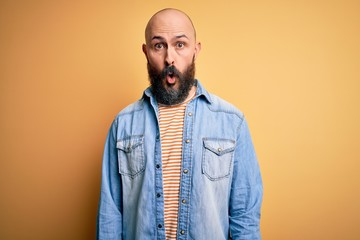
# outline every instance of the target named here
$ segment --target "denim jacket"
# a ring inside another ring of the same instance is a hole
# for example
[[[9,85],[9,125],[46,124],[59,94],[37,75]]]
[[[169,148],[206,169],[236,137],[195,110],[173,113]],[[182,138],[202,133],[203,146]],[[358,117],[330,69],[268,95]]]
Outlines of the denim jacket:
[[[181,180],[179,198],[178,221],[178,230],[177,239],[213,240],[230,239],[243,239],[252,240],[261,239],[260,230],[260,212],[263,190],[260,172],[247,123],[242,113],[233,106],[216,96],[208,93],[198,81],[196,95],[187,105],[184,119]],[[164,216],[164,207],[161,150],[158,115],[158,105],[149,87],[140,100],[128,106],[117,115],[109,131],[106,142],[103,157],[101,190],[97,222],[97,239],[105,240],[116,239],[165,239]]]

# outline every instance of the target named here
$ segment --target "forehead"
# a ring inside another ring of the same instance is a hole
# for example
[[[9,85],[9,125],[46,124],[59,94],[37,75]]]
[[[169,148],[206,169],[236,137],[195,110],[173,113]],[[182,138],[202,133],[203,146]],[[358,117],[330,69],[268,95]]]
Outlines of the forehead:
[[[145,36],[147,41],[151,40],[154,36],[173,35],[183,35],[187,36],[190,40],[195,40],[195,31],[191,21],[184,13],[177,11],[171,10],[167,10],[158,13],[153,16],[150,20],[146,28]]]

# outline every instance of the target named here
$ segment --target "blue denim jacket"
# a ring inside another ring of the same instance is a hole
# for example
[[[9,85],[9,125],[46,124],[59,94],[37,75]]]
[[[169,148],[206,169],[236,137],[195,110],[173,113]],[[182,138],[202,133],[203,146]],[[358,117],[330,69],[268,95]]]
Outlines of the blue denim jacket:
[[[178,220],[178,239],[212,240],[229,239],[245,239],[252,240],[261,239],[260,230],[260,211],[262,200],[263,187],[259,168],[248,127],[243,114],[233,106],[221,99],[209,93],[197,81],[197,90],[195,98],[187,105],[184,121],[183,140],[183,153],[180,188]],[[97,223],[97,239],[105,240],[116,239],[165,239],[164,216],[164,199],[162,193],[162,173],[161,146],[158,119],[158,105],[149,87],[141,99],[120,112],[111,126],[105,146],[103,158],[101,191]]]

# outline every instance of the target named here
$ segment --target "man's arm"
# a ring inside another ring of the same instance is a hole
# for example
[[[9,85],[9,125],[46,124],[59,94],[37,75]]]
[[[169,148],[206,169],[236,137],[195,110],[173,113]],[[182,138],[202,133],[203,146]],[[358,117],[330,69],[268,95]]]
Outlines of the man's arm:
[[[260,226],[260,213],[262,201],[263,189],[262,181],[259,167],[246,120],[244,119],[240,127],[234,158],[234,169],[231,189],[229,213],[230,233],[232,239],[241,240],[254,240],[261,239]]]
[[[97,239],[99,240],[122,239],[122,222],[121,179],[119,173],[116,142],[117,121],[114,121],[108,134],[104,150],[102,168],[102,176],[101,189],[97,221]]]

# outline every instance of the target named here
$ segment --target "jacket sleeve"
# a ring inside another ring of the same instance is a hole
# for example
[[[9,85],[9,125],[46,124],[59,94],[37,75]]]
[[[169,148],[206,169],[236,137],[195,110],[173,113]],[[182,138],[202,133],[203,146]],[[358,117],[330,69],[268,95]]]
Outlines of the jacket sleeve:
[[[234,158],[234,167],[232,183],[231,187],[229,211],[230,235],[232,239],[241,240],[256,240],[261,239],[260,226],[260,215],[263,192],[262,180],[259,167],[246,120],[244,118],[238,130],[239,135],[238,136]]]
[[[100,196],[97,219],[97,239],[99,240],[122,239],[122,210],[121,179],[118,168],[118,164],[116,142],[117,122],[115,119],[110,129],[106,140],[103,157],[102,168],[101,189]]]

